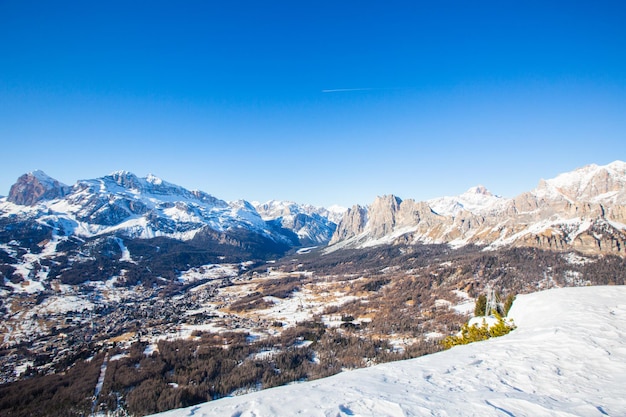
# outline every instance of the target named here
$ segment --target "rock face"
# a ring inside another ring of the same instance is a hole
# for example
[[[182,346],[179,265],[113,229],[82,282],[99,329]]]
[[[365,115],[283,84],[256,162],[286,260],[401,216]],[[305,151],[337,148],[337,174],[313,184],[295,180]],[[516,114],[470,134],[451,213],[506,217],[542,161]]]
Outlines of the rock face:
[[[62,197],[68,194],[70,190],[69,187],[50,177],[41,171],[34,171],[21,176],[11,188],[7,200],[15,204],[32,206],[43,200],[50,200]]]
[[[330,241],[330,245],[350,238],[359,235],[363,232],[368,219],[368,209],[359,205],[356,205],[347,210],[342,219],[339,223],[335,232]]]
[[[511,199],[495,196],[482,186],[474,187],[458,197],[443,197],[426,202],[404,201],[394,196],[378,197],[368,208],[356,207],[348,211],[339,224],[330,244],[339,247],[361,247],[387,243],[444,243],[458,246],[473,244],[494,248],[505,246],[531,246],[554,250],[577,250],[588,253],[610,253],[626,256],[626,163],[617,161],[605,166],[590,165],[548,180],[541,180],[537,188]]]
[[[396,218],[399,213],[402,200],[394,195],[389,195],[377,198],[372,204],[368,214],[368,219],[367,230],[371,233],[373,237],[381,237],[393,232],[396,226]]]

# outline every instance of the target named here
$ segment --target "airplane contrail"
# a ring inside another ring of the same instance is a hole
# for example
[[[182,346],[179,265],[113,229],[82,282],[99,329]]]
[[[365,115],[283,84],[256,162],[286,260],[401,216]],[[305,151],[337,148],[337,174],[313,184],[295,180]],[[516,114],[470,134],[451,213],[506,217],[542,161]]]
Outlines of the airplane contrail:
[[[326,93],[345,92],[364,91],[374,90],[374,88],[346,88],[344,89],[328,89],[322,90],[322,93]]]

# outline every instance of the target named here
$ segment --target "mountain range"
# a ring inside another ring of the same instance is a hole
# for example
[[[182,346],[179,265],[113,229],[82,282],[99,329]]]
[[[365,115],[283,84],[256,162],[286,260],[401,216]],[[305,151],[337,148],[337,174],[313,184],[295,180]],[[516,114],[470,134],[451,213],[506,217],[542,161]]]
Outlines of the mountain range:
[[[318,242],[320,237],[332,235],[335,225],[328,220],[330,212],[310,206],[281,203],[280,208],[273,202],[258,206],[263,216],[247,201],[226,202],[201,191],[190,191],[151,175],[141,179],[130,172],[119,171],[97,179],[78,181],[72,188],[51,178],[41,171],[34,171],[20,177],[12,187],[6,201],[19,207],[13,208],[4,203],[2,209],[4,214],[33,219],[54,229],[64,236],[76,235],[85,238],[110,234],[119,234],[129,238],[152,238],[160,236],[189,241],[204,230],[228,235],[229,231],[244,230],[275,242],[292,246],[299,246],[298,234]],[[318,233],[307,233],[308,227]],[[283,229],[283,225],[289,225],[290,229]],[[308,224],[312,222],[320,223],[313,226]]]
[[[626,255],[626,162],[616,161],[605,166],[589,165],[549,180],[541,180],[536,188],[512,198],[498,197],[480,185],[456,197],[443,197],[421,202],[390,195],[379,197],[367,207],[356,205],[346,211],[336,207],[329,209],[283,201],[249,202],[243,200],[227,202],[201,191],[191,191],[150,175],[142,179],[129,172],[119,171],[97,179],[81,180],[69,187],[38,170],[21,176],[11,188],[8,196],[0,200],[0,240],[1,274],[5,284],[21,290],[25,281],[42,283],[58,277],[64,283],[102,280],[123,271],[129,282],[174,279],[181,271],[207,264],[264,260],[279,257],[295,248],[321,246],[324,252],[396,244],[445,244],[455,247],[473,245],[489,250],[505,247],[532,247],[560,251],[576,250],[588,254],[607,254]]]
[[[626,254],[626,163],[617,161],[605,166],[589,165],[549,180],[541,180],[537,188],[512,198],[504,198],[493,195],[483,186],[474,187],[457,197],[444,197],[422,202],[401,199],[392,195],[378,197],[371,205],[364,207],[356,205],[346,212],[330,242],[330,250],[345,248],[360,248],[381,244],[404,243],[443,243],[456,247],[472,244],[490,249],[515,246],[538,247],[551,250],[576,250],[589,254],[601,253]]]

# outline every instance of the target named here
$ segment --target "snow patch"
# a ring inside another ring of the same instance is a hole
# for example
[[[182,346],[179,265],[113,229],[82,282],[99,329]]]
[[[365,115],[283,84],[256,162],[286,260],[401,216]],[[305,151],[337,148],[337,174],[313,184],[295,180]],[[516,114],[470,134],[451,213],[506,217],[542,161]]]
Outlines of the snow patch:
[[[115,361],[120,360],[124,358],[129,357],[130,355],[126,353],[119,353],[121,354],[112,355],[114,356],[110,357],[109,361]]]
[[[158,347],[156,343],[152,343],[152,344],[147,345],[143,353],[146,356],[151,356],[154,352],[158,352]]]
[[[584,265],[586,264],[595,262],[595,260],[588,258],[582,256],[576,253],[572,252],[564,254],[561,256],[569,263],[575,265]]]

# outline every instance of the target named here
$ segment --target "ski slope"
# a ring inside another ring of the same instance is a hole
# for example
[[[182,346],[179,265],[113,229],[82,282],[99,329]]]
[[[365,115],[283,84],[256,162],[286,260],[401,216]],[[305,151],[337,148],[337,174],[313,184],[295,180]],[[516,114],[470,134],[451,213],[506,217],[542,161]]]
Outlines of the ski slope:
[[[389,416],[393,417],[412,416],[626,416],[626,286],[608,286],[555,289],[518,297],[510,313],[519,328],[504,337],[454,348],[450,350],[412,360],[385,364],[369,368],[346,372],[324,379],[265,390],[237,397],[230,397],[187,408],[161,413],[160,417],[215,416],[241,417],[282,416]]]

